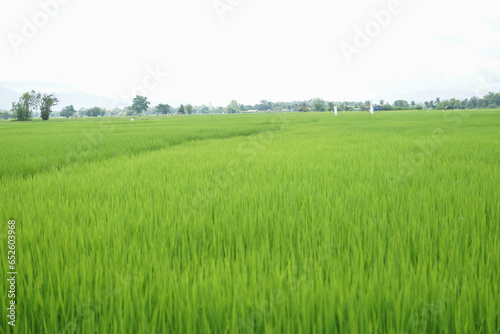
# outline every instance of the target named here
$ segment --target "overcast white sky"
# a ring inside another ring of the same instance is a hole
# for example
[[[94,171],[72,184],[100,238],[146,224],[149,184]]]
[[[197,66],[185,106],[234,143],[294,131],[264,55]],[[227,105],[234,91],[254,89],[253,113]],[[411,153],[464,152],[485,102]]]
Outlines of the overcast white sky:
[[[116,0],[53,0],[60,7],[48,6],[51,15],[45,14],[42,9],[47,0],[2,0],[0,7],[0,86],[21,92],[31,89],[55,92],[80,92],[116,98],[144,91],[146,96],[153,101],[183,100],[195,104],[227,105],[233,98],[244,104],[253,104],[263,99],[274,101],[291,101],[319,97],[329,100],[346,100],[390,99],[396,96],[419,99],[418,92],[430,92],[429,99],[455,91],[468,95],[486,94],[488,90],[500,91],[500,13],[497,2],[490,0],[462,1],[400,0],[397,13],[391,14],[390,23],[377,30],[373,13],[390,8],[392,0],[355,0],[351,1],[303,0],[146,0],[138,1]],[[372,36],[368,46],[359,48],[349,63],[340,46],[349,44],[353,46],[357,31],[368,29]],[[149,77],[148,70],[159,71],[158,82]],[[218,12],[215,5],[222,10],[230,5],[231,11]],[[38,25],[37,31],[27,28],[30,24]]]

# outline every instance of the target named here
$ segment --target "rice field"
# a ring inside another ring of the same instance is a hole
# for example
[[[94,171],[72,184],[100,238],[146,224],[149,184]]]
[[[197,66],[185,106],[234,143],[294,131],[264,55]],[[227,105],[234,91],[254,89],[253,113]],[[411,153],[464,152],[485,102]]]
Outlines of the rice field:
[[[0,333],[12,332],[4,313],[7,306],[7,220],[16,220],[17,292],[16,333],[496,333],[500,332],[500,116],[499,110],[440,112],[381,112],[370,118],[367,113],[298,113],[136,118],[134,122],[124,118],[35,121],[27,123],[0,121],[0,188],[2,309]]]

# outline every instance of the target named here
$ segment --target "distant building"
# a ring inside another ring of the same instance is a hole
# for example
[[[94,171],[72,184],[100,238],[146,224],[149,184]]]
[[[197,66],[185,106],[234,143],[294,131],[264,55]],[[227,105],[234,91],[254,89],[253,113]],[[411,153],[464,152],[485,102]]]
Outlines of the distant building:
[[[378,105],[376,105],[373,107],[374,111],[382,111],[382,106]]]
[[[449,106],[445,106],[447,107],[443,110],[453,110],[453,108]]]

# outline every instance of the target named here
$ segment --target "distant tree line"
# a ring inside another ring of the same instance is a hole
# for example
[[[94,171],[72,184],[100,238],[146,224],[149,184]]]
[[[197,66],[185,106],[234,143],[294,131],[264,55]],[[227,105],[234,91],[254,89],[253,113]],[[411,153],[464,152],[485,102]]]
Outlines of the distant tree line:
[[[58,113],[54,111],[55,116],[66,117],[91,117],[114,116],[161,115],[177,114],[181,115],[219,113],[268,112],[321,112],[334,111],[335,107],[340,111],[368,111],[371,105],[378,106],[384,111],[399,110],[444,109],[448,107],[455,109],[493,109],[500,108],[500,93],[490,92],[482,98],[474,97],[461,101],[457,99],[443,100],[437,99],[418,104],[414,101],[396,100],[392,105],[380,99],[378,104],[368,100],[363,102],[349,101],[327,101],[317,98],[304,101],[282,102],[272,102],[265,99],[254,105],[245,105],[233,100],[225,107],[214,107],[205,105],[197,106],[181,104],[177,109],[167,104],[161,104],[153,107],[145,96],[136,96],[130,106],[119,108],[107,109],[98,107],[75,109],[73,105],[66,106]],[[60,101],[52,94],[43,94],[32,91],[24,94],[20,97],[18,102],[13,102],[11,111],[0,111],[0,119],[8,119],[13,118],[19,121],[31,120],[33,116],[40,117],[44,120],[48,120],[53,108]]]
[[[426,108],[441,109],[448,107],[455,109],[495,109],[500,108],[500,93],[488,92],[483,98],[479,98],[474,96],[469,99],[465,99],[461,101],[454,98],[448,100],[440,101],[440,99],[436,99],[436,101],[431,101],[425,102]]]

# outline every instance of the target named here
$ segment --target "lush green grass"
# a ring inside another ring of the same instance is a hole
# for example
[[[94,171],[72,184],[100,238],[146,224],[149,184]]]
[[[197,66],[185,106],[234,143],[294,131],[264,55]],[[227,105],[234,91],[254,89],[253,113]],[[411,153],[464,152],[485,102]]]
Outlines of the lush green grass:
[[[24,124],[0,122],[1,149],[0,210],[3,222],[0,252],[1,280],[6,283],[6,220],[17,219],[18,279],[18,332],[149,333],[245,333],[306,332],[392,333],[473,332],[492,333],[500,331],[500,184],[500,114],[497,110],[459,113],[425,112],[378,113],[371,120],[366,113],[343,113],[336,117],[329,113],[206,116],[109,121],[112,127],[87,150],[79,148],[94,131],[103,131],[98,121],[68,121]],[[7,333],[6,316],[1,317],[0,330]]]
[[[252,119],[242,123],[220,115],[205,117],[194,116],[188,121],[182,117],[135,117],[132,123],[129,117],[74,119],[57,119],[46,122],[38,120],[31,122],[19,122],[5,121],[0,123],[0,149],[2,161],[9,162],[0,164],[0,178],[22,176],[27,177],[38,173],[57,170],[65,166],[78,164],[82,162],[97,161],[125,155],[134,155],[150,151],[164,149],[168,147],[189,141],[217,138],[221,139],[236,136],[247,136],[261,131],[276,130],[280,128],[276,118],[258,119]]]

